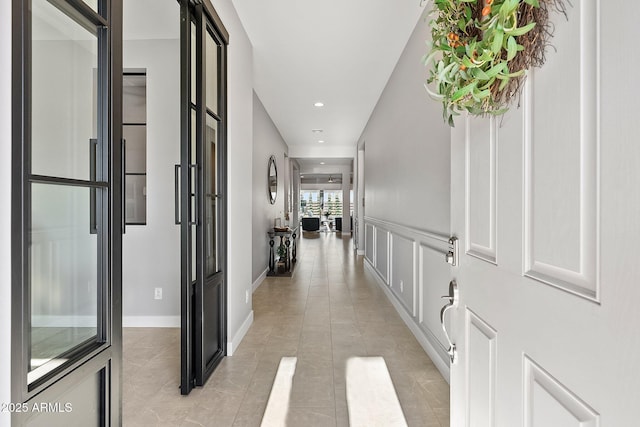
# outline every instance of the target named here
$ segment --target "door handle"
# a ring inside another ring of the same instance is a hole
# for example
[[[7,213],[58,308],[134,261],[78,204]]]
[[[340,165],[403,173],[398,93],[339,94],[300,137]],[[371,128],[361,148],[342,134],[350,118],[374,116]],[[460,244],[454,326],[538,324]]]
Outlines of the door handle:
[[[181,221],[180,220],[180,197],[179,178],[181,166],[180,164],[175,164],[174,171],[174,220],[176,225],[180,225]]]
[[[459,299],[458,292],[457,282],[454,280],[452,280],[449,285],[449,295],[442,296],[441,298],[449,300],[448,304],[442,307],[440,314],[440,319],[443,331],[444,331],[445,337],[449,345],[447,352],[450,358],[451,364],[455,364],[457,357],[456,345],[452,342],[448,333],[446,329],[445,322],[445,315],[448,310],[452,308],[457,308]]]
[[[121,195],[122,203],[121,207],[122,223],[122,234],[126,234],[126,139],[122,138],[121,141]]]
[[[193,206],[193,220],[189,220],[189,225],[193,225],[198,226],[199,224],[199,169],[198,164],[189,164],[189,170],[193,172],[193,191],[192,195],[194,202],[191,206]]]
[[[90,146],[89,150],[90,156],[90,181],[95,182],[97,178],[97,144],[98,140],[93,138],[89,140]],[[90,234],[97,234],[96,200],[96,189],[91,187],[90,192]]]

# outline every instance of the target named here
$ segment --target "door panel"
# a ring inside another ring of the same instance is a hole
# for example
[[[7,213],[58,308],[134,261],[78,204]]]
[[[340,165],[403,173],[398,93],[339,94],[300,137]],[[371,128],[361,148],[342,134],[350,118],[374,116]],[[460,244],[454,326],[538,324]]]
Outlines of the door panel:
[[[225,298],[226,274],[223,255],[226,246],[224,185],[225,139],[225,108],[224,61],[226,33],[220,30],[219,23],[209,4],[193,6],[186,0],[181,3],[182,27],[182,117],[181,180],[182,276],[182,367],[181,392],[187,395],[194,386],[202,386],[225,355],[226,347],[226,302]]]
[[[82,2],[62,0],[13,1],[13,91],[12,237],[12,402],[18,402],[24,410],[12,413],[12,425],[120,425],[121,331],[121,269],[123,217],[122,110],[122,91],[121,40],[122,12],[120,0],[101,0],[93,2],[93,8]]]
[[[466,143],[466,213],[466,248],[467,254],[478,257],[494,264],[497,258],[496,205],[496,152],[497,128],[495,118],[486,119],[469,118],[465,137]]]
[[[640,343],[632,329],[640,320],[636,306],[640,296],[637,242],[640,237],[640,198],[637,185],[640,180],[640,147],[635,143],[637,104],[625,95],[624,83],[618,76],[619,54],[624,56],[625,68],[639,66],[639,58],[627,56],[621,48],[603,49],[618,38],[631,37],[633,22],[619,1],[602,8],[599,1],[581,1],[569,6],[567,22],[562,15],[552,15],[556,30],[552,42],[555,49],[547,51],[547,64],[529,74],[520,106],[498,120],[495,130],[495,170],[496,248],[494,264],[473,251],[473,242],[486,247],[487,215],[487,207],[493,203],[491,193],[491,135],[489,119],[473,119],[452,130],[452,228],[455,235],[465,238],[467,250],[451,273],[459,285],[460,304],[452,318],[453,338],[458,350],[458,360],[451,368],[451,425],[562,426],[624,426],[637,424],[637,412],[632,403],[640,400],[640,373],[636,365],[640,357]],[[486,390],[496,393],[492,405]]]

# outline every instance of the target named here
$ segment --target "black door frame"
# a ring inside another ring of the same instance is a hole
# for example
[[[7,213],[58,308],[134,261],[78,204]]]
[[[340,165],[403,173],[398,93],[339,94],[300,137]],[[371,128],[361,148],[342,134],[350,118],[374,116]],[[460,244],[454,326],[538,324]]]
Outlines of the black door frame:
[[[177,221],[181,226],[181,393],[186,395],[196,386],[202,386],[226,354],[227,329],[226,325],[227,311],[226,293],[227,279],[227,267],[226,250],[227,246],[226,157],[226,94],[227,90],[226,69],[226,52],[229,36],[209,0],[200,1],[180,0],[181,34],[180,48],[181,62],[181,161],[179,173],[181,191],[179,197],[180,207],[176,206]],[[213,358],[207,358],[205,351],[204,332],[205,312],[208,308],[203,300],[204,287],[207,282],[205,271],[205,250],[204,227],[205,208],[204,155],[205,123],[208,112],[205,101],[206,83],[205,44],[208,31],[220,44],[220,53],[218,57],[218,124],[218,155],[216,169],[218,188],[217,202],[218,226],[218,249],[216,253],[221,277],[221,288],[219,298],[218,328],[219,348]],[[196,110],[196,143],[195,164],[191,163],[192,157],[192,113]],[[192,63],[196,68],[196,93],[195,106],[192,99]],[[196,30],[196,59],[192,58],[192,23]],[[196,254],[193,254],[192,226],[196,225]],[[192,277],[192,258],[196,256],[196,278]]]

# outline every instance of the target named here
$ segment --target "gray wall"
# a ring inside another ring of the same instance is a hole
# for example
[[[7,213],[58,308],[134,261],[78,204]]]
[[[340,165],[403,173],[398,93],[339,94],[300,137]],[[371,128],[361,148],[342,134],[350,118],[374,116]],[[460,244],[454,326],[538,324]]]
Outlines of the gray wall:
[[[6,201],[0,211],[0,283],[4,284],[0,288],[0,402],[11,402],[11,352],[11,241],[10,236],[11,230],[10,217],[11,186],[11,96],[11,61],[11,2],[5,1],[0,3],[0,65],[0,93],[4,94],[0,98],[0,160],[0,200]],[[0,412],[0,425],[10,425],[10,412]]]
[[[360,139],[365,142],[365,215],[371,217],[422,229],[449,234],[450,129],[442,120],[441,105],[429,98],[423,86],[428,74],[420,59],[426,51],[425,40],[430,37],[428,25],[421,18],[410,38],[380,98]]]
[[[268,254],[269,248],[267,236],[267,232],[273,228],[274,218],[281,218],[284,225],[285,201],[284,191],[285,187],[285,154],[289,149],[278,131],[259,98],[254,91],[253,98],[253,110],[254,114],[253,129],[254,134],[253,149],[253,194],[252,227],[253,242],[252,249],[252,280],[254,284],[268,266]],[[275,204],[270,204],[267,192],[267,178],[268,162],[271,155],[275,155],[278,174],[278,190]]]
[[[450,269],[444,258],[447,248],[446,242],[450,232],[450,129],[442,120],[441,105],[429,98],[423,86],[428,72],[420,61],[426,50],[424,41],[430,37],[428,25],[420,19],[359,141],[364,144],[364,214],[367,219],[364,224],[364,234],[366,267],[374,271],[382,289],[446,379],[449,372],[445,338],[440,327],[439,312],[443,304],[439,296],[447,294]],[[428,232],[441,235],[440,241]]]
[[[228,222],[228,266],[227,300],[228,304],[227,320],[229,347],[227,353],[231,354],[250,326],[253,318],[251,295],[251,272],[247,265],[252,243],[251,229],[248,225],[252,220],[252,173],[249,167],[252,163],[252,148],[253,134],[252,130],[253,114],[252,100],[253,92],[253,56],[252,47],[231,0],[212,0],[212,3],[230,35],[230,43],[228,47],[227,117],[228,169],[227,208]]]
[[[123,313],[125,326],[179,326],[180,306],[180,229],[174,222],[174,165],[180,162],[179,146],[180,136],[180,71],[179,40],[124,40],[124,68],[147,69],[147,225],[127,225],[127,231],[123,238]],[[163,300],[154,300],[155,287],[163,288]],[[177,5],[170,4],[175,7],[176,19],[179,11]]]

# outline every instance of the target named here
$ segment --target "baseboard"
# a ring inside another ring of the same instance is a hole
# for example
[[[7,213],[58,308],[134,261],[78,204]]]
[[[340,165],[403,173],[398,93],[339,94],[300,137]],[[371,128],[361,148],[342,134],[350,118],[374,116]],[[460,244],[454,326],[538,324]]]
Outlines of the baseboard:
[[[252,286],[252,293],[256,291],[256,289],[260,286],[267,276],[267,274],[269,270],[268,266],[253,283]]]
[[[235,334],[232,339],[232,340],[227,342],[227,356],[232,356],[240,344],[253,322],[254,314],[252,309],[239,329]]]
[[[376,269],[371,264],[365,257],[364,262],[364,267],[368,269],[375,278],[376,282],[383,291],[414,336],[423,348],[441,374],[448,383],[450,380],[450,367],[442,358],[441,352],[438,351],[424,331],[420,328],[409,313],[407,313],[405,308],[397,299]]]
[[[123,327],[144,327],[167,328],[181,328],[181,316],[123,316]]]

